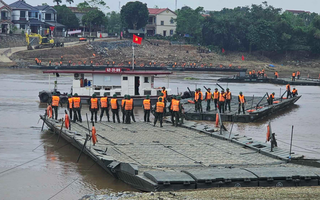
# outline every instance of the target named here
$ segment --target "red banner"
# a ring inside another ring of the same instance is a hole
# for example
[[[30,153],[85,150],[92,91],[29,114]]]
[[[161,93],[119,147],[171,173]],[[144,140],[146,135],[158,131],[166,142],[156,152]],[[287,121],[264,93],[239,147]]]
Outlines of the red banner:
[[[50,26],[50,30],[52,31],[56,28],[54,26]]]

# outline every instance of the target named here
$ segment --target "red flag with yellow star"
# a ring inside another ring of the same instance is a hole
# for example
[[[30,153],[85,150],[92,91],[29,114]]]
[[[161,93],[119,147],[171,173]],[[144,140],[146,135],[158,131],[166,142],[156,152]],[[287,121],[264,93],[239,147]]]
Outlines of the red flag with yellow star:
[[[133,35],[133,42],[137,44],[141,45],[142,39],[142,37],[136,36],[134,33]]]

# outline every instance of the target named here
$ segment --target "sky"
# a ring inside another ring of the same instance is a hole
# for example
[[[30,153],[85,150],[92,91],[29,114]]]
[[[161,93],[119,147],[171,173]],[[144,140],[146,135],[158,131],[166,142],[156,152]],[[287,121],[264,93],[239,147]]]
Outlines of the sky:
[[[196,8],[199,6],[204,7],[204,10],[218,11],[224,8],[232,8],[240,6],[249,6],[252,4],[260,4],[265,0],[177,0],[177,7],[178,9],[184,6],[188,6],[192,8]],[[267,0],[268,4],[273,6],[277,8],[281,8],[284,10],[303,10],[313,12],[320,13],[320,0]],[[175,0],[141,0],[141,2],[146,3],[149,8],[152,8],[156,6],[160,8],[168,8],[175,11]],[[120,8],[128,2],[128,0],[104,0],[110,8],[103,11],[106,12],[116,11],[118,12],[120,11],[119,6],[120,1]],[[49,5],[54,5],[52,0],[24,0],[29,4],[34,6],[39,5],[43,3],[47,3]],[[79,3],[85,0],[74,0],[74,3],[70,6],[75,6]],[[17,0],[4,0],[5,3],[10,4]],[[66,4],[65,0],[62,0],[62,4]]]

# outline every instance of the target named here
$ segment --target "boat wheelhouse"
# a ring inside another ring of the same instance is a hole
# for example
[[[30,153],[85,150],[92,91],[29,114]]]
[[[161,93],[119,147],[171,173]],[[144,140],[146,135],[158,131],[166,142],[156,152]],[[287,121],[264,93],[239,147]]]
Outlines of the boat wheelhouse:
[[[112,97],[115,93],[119,98],[123,98],[125,94],[126,95],[130,95],[135,101],[139,100],[138,104],[142,103],[142,101],[148,94],[154,103],[161,92],[161,88],[154,88],[154,77],[158,75],[163,75],[167,77],[167,83],[163,86],[168,87],[169,83],[169,76],[172,72],[162,71],[139,71],[125,70],[121,68],[106,68],[104,71],[100,70],[47,70],[42,73],[55,74],[73,74],[74,78],[72,84],[72,94],[77,93],[84,100],[88,100],[95,93],[98,97],[103,96],[106,92],[108,97]],[[41,97],[44,91],[39,95],[40,101],[46,103]],[[64,100],[65,102],[64,95],[61,95],[61,99],[64,104]],[[45,92],[50,96],[53,94],[47,92]],[[170,94],[170,89],[167,89],[168,94]]]

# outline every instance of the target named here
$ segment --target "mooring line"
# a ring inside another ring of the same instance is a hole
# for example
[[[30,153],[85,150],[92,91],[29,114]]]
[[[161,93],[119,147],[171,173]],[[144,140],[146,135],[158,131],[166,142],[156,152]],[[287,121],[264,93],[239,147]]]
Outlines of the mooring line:
[[[49,198],[47,199],[49,200],[53,198],[66,189],[72,184],[78,180],[81,176],[79,176],[70,183],[56,193],[52,196]],[[92,166],[93,166],[97,163],[94,162],[87,170],[90,170]]]
[[[9,169],[5,170],[1,172],[0,173],[1,174],[5,173],[6,172],[10,171],[24,165],[29,163],[42,157],[48,154],[46,154],[46,153],[42,155],[26,162],[18,165]],[[70,144],[68,143],[64,145],[54,150],[58,150]]]

